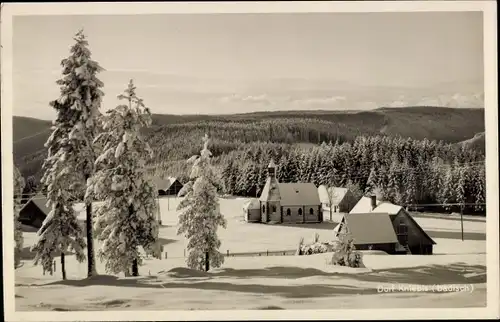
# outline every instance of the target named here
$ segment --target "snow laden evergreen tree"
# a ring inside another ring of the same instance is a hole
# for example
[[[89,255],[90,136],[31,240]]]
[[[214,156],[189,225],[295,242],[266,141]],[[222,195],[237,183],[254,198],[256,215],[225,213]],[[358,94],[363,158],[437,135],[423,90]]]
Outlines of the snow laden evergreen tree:
[[[188,268],[203,270],[207,271],[211,268],[215,268],[220,267],[223,263],[224,259],[218,250],[221,244],[217,236],[217,231],[219,226],[226,228],[227,223],[220,211],[217,193],[214,183],[214,171],[211,164],[211,153],[208,148],[209,139],[207,135],[203,138],[204,145],[200,155],[191,157],[188,161],[193,163],[190,179],[189,188],[184,198],[176,209],[180,211],[178,234],[184,234],[188,241],[187,248],[188,253],[187,264]]]
[[[81,174],[73,179],[79,181],[68,181],[66,185],[75,183],[75,197],[81,198],[84,194],[87,180],[91,177],[94,171],[95,149],[92,143],[97,131],[100,114],[99,110],[103,94],[101,90],[103,83],[97,78],[97,74],[103,70],[97,62],[91,59],[91,52],[88,47],[88,43],[82,29],[74,37],[75,43],[70,50],[70,56],[62,61],[62,78],[56,82],[60,87],[60,97],[50,103],[58,113],[56,123],[60,130],[57,136],[64,136],[66,149],[73,155],[66,160],[73,172]],[[92,200],[86,199],[86,222],[88,273],[89,277],[96,274],[92,224]],[[60,189],[66,189],[62,185]]]
[[[102,205],[97,209],[94,227],[97,239],[102,243],[97,255],[105,264],[105,268],[108,273],[139,276],[139,267],[142,263],[141,248],[148,255],[157,255],[159,223],[156,218],[157,203],[155,199],[156,191],[146,168],[146,162],[153,158],[153,152],[140,133],[141,129],[150,125],[152,121],[150,111],[136,95],[132,79],[124,93],[117,98],[127,102],[107,112],[103,119],[103,132],[96,137],[95,142],[103,145],[103,152],[95,161],[96,173],[89,181],[86,197],[95,198],[103,201]]]
[[[65,256],[68,251],[73,251],[78,261],[82,263],[85,259],[84,250],[86,246],[83,231],[73,207],[74,197],[79,190],[82,183],[82,174],[75,171],[75,166],[78,162],[79,154],[74,152],[74,143],[71,139],[72,129],[65,117],[66,114],[72,114],[71,110],[59,109],[58,117],[53,126],[53,131],[46,144],[48,155],[43,165],[44,173],[41,182],[46,188],[48,201],[47,205],[51,210],[47,216],[37,234],[37,240],[30,250],[35,253],[34,261],[35,265],[41,264],[44,271],[52,274],[54,270],[53,263],[56,255],[60,254],[62,278],[66,280],[65,261]]]
[[[20,202],[25,183],[24,179],[19,171],[17,167],[14,167],[14,227],[14,238],[15,242],[14,251],[14,266],[15,268],[19,267],[21,260],[21,253],[23,246],[23,237],[21,228],[21,224],[19,220]]]

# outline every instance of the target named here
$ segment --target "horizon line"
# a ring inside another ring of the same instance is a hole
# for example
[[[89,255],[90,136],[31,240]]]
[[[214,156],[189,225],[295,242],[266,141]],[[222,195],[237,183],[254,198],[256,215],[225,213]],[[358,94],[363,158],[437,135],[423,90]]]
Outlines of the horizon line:
[[[485,106],[479,107],[453,107],[443,106],[421,105],[413,105],[409,106],[398,106],[394,107],[386,106],[382,106],[374,108],[362,109],[356,109],[328,110],[324,109],[296,110],[259,111],[254,111],[238,113],[219,113],[215,114],[205,113],[180,114],[170,113],[151,113],[152,116],[156,115],[171,116],[209,116],[207,117],[242,116],[256,114],[269,114],[292,113],[303,113],[307,114],[312,112],[336,114],[345,112],[346,113],[355,113],[375,111],[384,109],[389,110],[420,108],[452,109],[453,110],[484,110]],[[12,117],[19,117],[44,121],[52,121],[54,118],[47,119],[22,115],[17,115],[13,114]]]

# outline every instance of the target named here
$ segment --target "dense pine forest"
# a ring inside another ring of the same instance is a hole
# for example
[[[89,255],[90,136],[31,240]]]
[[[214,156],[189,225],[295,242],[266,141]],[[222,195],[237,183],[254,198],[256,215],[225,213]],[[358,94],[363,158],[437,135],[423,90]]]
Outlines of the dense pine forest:
[[[219,170],[221,184],[220,189],[225,194],[256,197],[264,186],[267,173],[267,165],[272,157],[276,162],[278,179],[282,182],[312,182],[317,185],[353,186],[362,193],[377,193],[379,197],[402,205],[429,204],[464,204],[464,212],[484,211],[485,193],[485,176],[484,155],[476,150],[435,141],[406,139],[380,136],[359,136],[352,142],[339,140],[318,145],[305,145],[282,143],[256,142],[245,144],[229,152],[229,147],[224,144],[217,146],[215,142],[212,149],[220,152],[215,160]],[[182,161],[158,161],[154,168],[156,175],[174,175],[183,180],[187,179],[187,165]],[[461,207],[457,205],[441,208],[456,209]]]

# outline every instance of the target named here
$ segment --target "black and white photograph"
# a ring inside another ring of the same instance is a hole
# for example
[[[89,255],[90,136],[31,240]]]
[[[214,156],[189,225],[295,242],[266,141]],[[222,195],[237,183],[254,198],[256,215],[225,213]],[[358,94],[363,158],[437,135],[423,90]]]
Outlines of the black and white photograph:
[[[494,318],[499,318],[498,133],[496,2],[466,1],[280,2],[260,2],[162,3],[4,3],[1,11],[2,112],[2,219],[5,320],[20,321],[271,319],[325,319]]]

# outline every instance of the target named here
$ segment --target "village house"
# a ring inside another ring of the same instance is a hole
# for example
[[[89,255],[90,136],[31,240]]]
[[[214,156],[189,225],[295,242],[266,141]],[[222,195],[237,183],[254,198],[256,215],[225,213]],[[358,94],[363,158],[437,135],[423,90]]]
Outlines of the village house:
[[[433,253],[433,247],[436,243],[423,229],[403,207],[387,202],[377,200],[375,196],[370,197],[362,197],[356,206],[352,209],[350,213],[345,215],[341,223],[346,223],[348,231],[350,229],[349,225],[350,221],[348,218],[352,215],[356,215],[363,214],[367,219],[369,216],[371,221],[384,220],[386,219],[379,219],[388,215],[392,226],[393,230],[396,235],[398,243],[396,246],[395,253],[421,254],[425,255]],[[337,233],[342,227],[336,228]]]
[[[347,213],[351,211],[358,201],[354,195],[348,188],[338,187],[328,187],[325,185],[320,185],[318,188],[318,193],[324,210],[330,210],[331,205],[333,207],[332,212],[337,213]]]
[[[172,177],[168,177],[164,179],[163,178],[155,177],[153,180],[156,187],[157,187],[159,197],[160,196],[176,196],[183,187],[183,184],[176,178]]]
[[[391,220],[388,214],[380,213],[355,213],[353,214],[345,215],[339,224],[335,227],[334,231],[337,236],[341,234],[353,240],[354,247],[359,250],[378,250],[383,251],[389,254],[394,254],[398,252],[398,250],[404,252],[404,248],[398,247],[399,245],[397,237],[393,228]]]
[[[51,210],[47,206],[47,200],[45,196],[39,193],[27,201],[22,207],[19,212],[19,220],[22,224],[36,228],[40,228],[42,226],[43,222]]]
[[[312,183],[279,183],[276,177],[276,164],[271,160],[268,169],[268,176],[262,192],[257,202],[253,202],[246,204],[246,217],[250,221],[266,223],[317,223],[323,221],[323,217],[320,200],[316,186]],[[255,208],[259,206],[259,219],[256,215]]]

